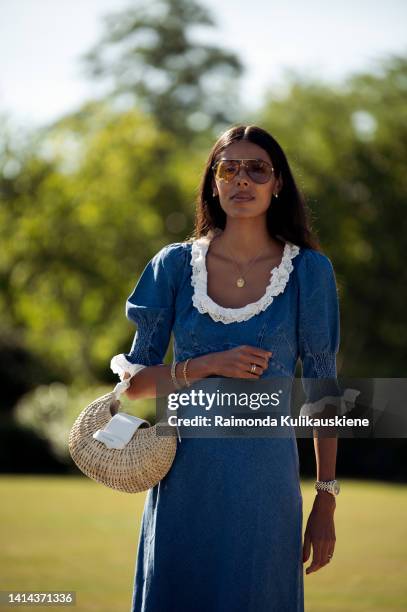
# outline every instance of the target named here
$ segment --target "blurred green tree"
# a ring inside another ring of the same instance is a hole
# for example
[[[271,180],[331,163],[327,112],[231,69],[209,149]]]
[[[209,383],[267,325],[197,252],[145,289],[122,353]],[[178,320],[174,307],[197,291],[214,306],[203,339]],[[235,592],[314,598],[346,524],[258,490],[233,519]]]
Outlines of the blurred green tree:
[[[193,0],[161,0],[151,3],[145,2],[135,8],[110,14],[104,17],[105,32],[99,42],[82,57],[85,75],[98,80],[113,80],[113,87],[107,96],[124,106],[136,106],[153,115],[158,125],[186,142],[197,133],[212,128],[218,130],[237,119],[239,111],[238,80],[243,70],[242,63],[235,54],[219,47],[199,40],[204,30],[214,27],[215,23],[208,10]]]
[[[3,248],[0,263],[1,292],[0,311],[2,335],[14,333],[22,345],[45,359],[64,382],[97,380],[106,375],[109,357],[119,349],[129,349],[134,328],[124,317],[125,301],[148,259],[165,244],[184,237],[191,227],[194,209],[188,201],[191,177],[198,182],[194,155],[181,166],[180,159],[185,153],[171,136],[155,125],[153,119],[137,111],[116,113],[105,103],[87,104],[79,113],[61,119],[33,142],[31,151],[12,152],[5,145],[0,156],[0,190],[2,202],[0,209],[0,236]],[[196,173],[188,171],[194,164]]]

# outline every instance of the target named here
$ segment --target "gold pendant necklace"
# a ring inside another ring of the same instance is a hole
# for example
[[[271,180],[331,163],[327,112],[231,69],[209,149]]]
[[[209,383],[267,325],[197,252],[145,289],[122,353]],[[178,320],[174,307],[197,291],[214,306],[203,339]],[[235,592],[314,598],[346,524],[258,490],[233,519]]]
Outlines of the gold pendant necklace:
[[[238,270],[240,275],[237,279],[236,281],[236,285],[238,288],[242,288],[245,286],[246,282],[245,278],[241,271],[239,266],[231,253],[229,249],[227,249]],[[266,249],[268,247],[266,247],[250,261],[246,268],[246,274],[250,267],[260,256]]]

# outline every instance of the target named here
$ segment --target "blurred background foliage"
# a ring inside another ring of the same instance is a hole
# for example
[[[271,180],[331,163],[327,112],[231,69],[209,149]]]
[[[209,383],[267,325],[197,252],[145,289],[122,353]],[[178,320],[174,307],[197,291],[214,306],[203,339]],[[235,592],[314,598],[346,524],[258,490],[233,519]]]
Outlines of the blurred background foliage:
[[[188,0],[170,0],[108,16],[104,38],[83,58],[89,78],[113,80],[112,91],[102,99],[87,101],[82,107],[21,140],[5,116],[0,119],[0,367],[3,389],[0,412],[0,471],[35,471],[30,458],[16,460],[15,441],[31,435],[34,444],[43,444],[44,462],[38,471],[71,470],[65,442],[73,420],[87,402],[110,389],[117,381],[109,368],[111,356],[128,351],[135,331],[125,317],[125,302],[147,262],[163,245],[185,239],[192,231],[198,185],[210,147],[224,129],[237,122],[255,123],[270,131],[282,145],[308,203],[324,251],[333,261],[340,291],[342,332],[338,374],[357,377],[404,377],[407,363],[407,327],[405,314],[407,275],[404,258],[407,232],[406,209],[407,112],[405,102],[407,86],[407,57],[385,57],[373,74],[357,74],[334,86],[287,71],[285,92],[270,90],[256,114],[239,107],[238,82],[243,70],[240,60],[227,50],[199,43],[194,36],[194,26],[216,26],[207,10]],[[394,464],[405,459],[405,444],[394,440],[387,474],[394,473]],[[151,403],[139,403],[128,410],[145,417],[154,414]],[[385,448],[381,440],[370,443]]]
[[[164,0],[105,16],[105,32],[100,41],[82,57],[85,74],[94,79],[108,80],[113,84],[107,98],[123,105],[135,105],[155,117],[158,126],[186,142],[197,133],[219,124],[229,123],[232,116],[239,114],[238,79],[243,69],[240,59],[232,52],[218,46],[206,44],[199,40],[199,33],[206,28],[214,28],[216,24],[208,9],[193,0]]]

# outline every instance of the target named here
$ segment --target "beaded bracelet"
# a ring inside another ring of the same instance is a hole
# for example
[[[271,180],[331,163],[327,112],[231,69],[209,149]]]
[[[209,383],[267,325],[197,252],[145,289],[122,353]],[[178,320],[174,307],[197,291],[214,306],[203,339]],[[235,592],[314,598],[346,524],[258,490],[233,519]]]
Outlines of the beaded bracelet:
[[[187,372],[187,367],[188,363],[191,359],[192,358],[187,358],[185,362],[183,368],[183,374],[185,382],[187,387],[190,387],[191,385],[189,381],[188,380],[186,372]]]
[[[175,388],[179,390],[180,389],[183,387],[178,383],[178,381],[176,377],[176,366],[178,362],[177,362],[174,360],[171,367],[171,377]]]

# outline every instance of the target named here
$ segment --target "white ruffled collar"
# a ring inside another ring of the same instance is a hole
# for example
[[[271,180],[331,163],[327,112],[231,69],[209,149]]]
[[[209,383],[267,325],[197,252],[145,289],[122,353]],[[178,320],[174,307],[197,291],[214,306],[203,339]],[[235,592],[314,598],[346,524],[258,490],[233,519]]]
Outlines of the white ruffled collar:
[[[289,279],[290,274],[293,269],[292,259],[299,253],[301,247],[286,241],[280,265],[273,268],[270,274],[270,281],[263,296],[257,301],[238,308],[223,307],[215,303],[207,294],[207,279],[206,256],[211,240],[219,231],[197,239],[192,242],[191,255],[191,262],[192,272],[191,283],[194,289],[193,298],[193,305],[201,314],[208,313],[215,322],[222,322],[226,324],[234,322],[243,322],[263,311],[270,305],[275,297],[284,291]]]

